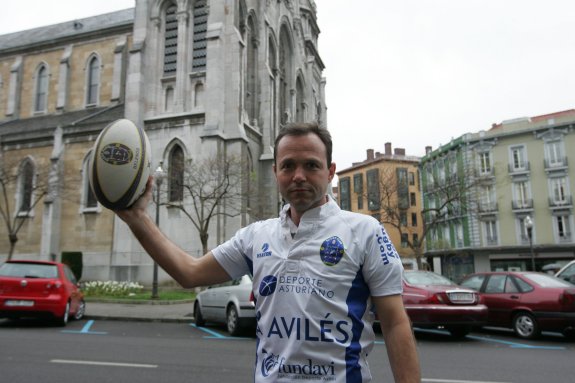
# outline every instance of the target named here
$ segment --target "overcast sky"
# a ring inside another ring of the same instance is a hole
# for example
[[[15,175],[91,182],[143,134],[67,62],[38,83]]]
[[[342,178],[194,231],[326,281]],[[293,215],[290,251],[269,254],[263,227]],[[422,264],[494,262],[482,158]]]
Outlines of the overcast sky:
[[[334,138],[334,160],[339,171],[364,158],[369,147],[383,153],[385,142],[392,142],[393,147],[404,147],[409,155],[422,156],[426,145],[437,146],[466,133],[489,129],[493,123],[520,117],[540,115],[575,108],[575,0],[316,0],[320,30],[319,51],[325,64],[326,98],[328,109],[328,126]],[[12,32],[132,7],[135,0],[28,0],[4,2],[0,16],[0,34]]]

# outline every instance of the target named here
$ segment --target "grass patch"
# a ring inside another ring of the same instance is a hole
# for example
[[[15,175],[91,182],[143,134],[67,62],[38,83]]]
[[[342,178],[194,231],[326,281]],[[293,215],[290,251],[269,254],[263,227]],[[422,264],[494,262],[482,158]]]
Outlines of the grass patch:
[[[97,294],[90,294],[85,297],[87,301],[94,300],[102,300],[125,301],[143,301],[152,300],[152,294],[151,290],[146,290],[119,296],[115,295]],[[156,300],[165,301],[194,300],[197,294],[191,291],[181,290],[159,290],[158,293],[159,298]]]

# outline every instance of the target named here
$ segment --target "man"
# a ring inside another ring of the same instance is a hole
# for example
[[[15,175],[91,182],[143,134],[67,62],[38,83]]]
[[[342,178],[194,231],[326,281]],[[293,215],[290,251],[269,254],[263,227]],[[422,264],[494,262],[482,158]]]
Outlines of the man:
[[[341,210],[325,192],[335,174],[335,165],[332,161],[332,142],[328,131],[315,124],[292,124],[282,129],[275,142],[273,168],[281,195],[287,201],[278,218],[257,222],[239,230],[231,239],[200,258],[190,257],[160,232],[146,211],[152,192],[152,179],[148,183],[144,196],[130,209],[116,212],[128,225],[141,244],[160,266],[186,288],[218,283],[249,273],[253,275],[258,323],[255,375],[255,382],[286,382],[315,379],[338,382],[366,382],[372,380],[366,359],[373,346],[372,312],[370,308],[373,304],[380,321],[395,382],[420,382],[419,362],[412,330],[402,302],[402,266],[398,255],[383,227],[371,217]]]

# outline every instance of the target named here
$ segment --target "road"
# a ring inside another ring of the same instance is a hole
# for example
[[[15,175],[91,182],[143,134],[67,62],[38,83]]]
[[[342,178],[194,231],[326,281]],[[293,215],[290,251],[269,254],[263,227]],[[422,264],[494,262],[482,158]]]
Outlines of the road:
[[[229,338],[220,327],[198,328],[191,324],[83,320],[71,323],[65,328],[47,326],[35,321],[13,322],[0,320],[0,360],[1,382],[26,383],[36,381],[66,383],[89,382],[186,382],[203,383],[226,382],[252,382],[254,360],[255,338]],[[546,335],[537,341],[522,341],[505,331],[485,331],[472,334],[461,340],[454,340],[445,333],[416,330],[416,337],[421,358],[424,383],[542,383],[570,383],[574,381],[572,367],[575,356],[575,342],[569,342],[560,336]],[[375,382],[392,382],[383,340],[379,334],[374,351],[369,358]]]

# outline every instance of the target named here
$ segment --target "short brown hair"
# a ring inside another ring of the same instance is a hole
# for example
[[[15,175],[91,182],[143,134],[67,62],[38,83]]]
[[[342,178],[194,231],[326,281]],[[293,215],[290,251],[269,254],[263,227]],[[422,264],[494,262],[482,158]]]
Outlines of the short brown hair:
[[[309,134],[314,134],[318,136],[325,146],[326,152],[327,168],[332,164],[332,149],[333,147],[331,135],[327,129],[321,128],[317,122],[311,122],[309,123],[291,123],[280,129],[280,130],[275,140],[274,147],[274,163],[276,163],[278,146],[281,139],[286,136],[303,136]]]

